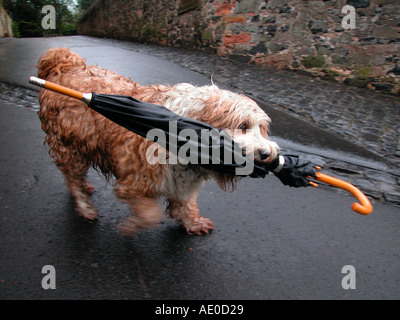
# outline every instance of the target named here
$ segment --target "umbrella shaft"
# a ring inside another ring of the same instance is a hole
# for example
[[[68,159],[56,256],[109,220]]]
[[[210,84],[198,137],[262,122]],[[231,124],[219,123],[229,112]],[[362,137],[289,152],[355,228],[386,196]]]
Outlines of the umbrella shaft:
[[[85,103],[89,103],[91,101],[92,95],[91,93],[82,93],[78,91],[59,85],[36,77],[30,77],[30,83],[56,92],[84,101]]]

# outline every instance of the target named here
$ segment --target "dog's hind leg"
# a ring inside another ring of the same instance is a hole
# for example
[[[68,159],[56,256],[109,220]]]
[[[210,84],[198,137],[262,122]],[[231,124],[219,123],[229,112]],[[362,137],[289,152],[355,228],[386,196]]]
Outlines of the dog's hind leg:
[[[189,201],[173,200],[169,199],[168,202],[167,213],[172,217],[181,222],[186,229],[189,234],[196,234],[209,233],[213,228],[213,222],[206,218],[200,216],[198,207],[196,202],[197,194],[193,194]]]
[[[93,205],[89,199],[89,195],[95,190],[85,179],[89,166],[89,165],[76,150],[72,150],[71,148],[65,148],[59,147],[57,148],[52,148],[52,153],[57,166],[63,173],[71,196],[74,200],[76,205],[76,210],[81,216],[89,221],[94,221],[99,217]]]
[[[92,188],[88,186],[87,182],[79,176],[75,176],[64,173],[69,190],[71,195],[75,202],[76,206],[76,211],[85,219],[89,221],[94,221],[99,217],[93,205],[89,199],[89,195],[88,188],[90,192]]]

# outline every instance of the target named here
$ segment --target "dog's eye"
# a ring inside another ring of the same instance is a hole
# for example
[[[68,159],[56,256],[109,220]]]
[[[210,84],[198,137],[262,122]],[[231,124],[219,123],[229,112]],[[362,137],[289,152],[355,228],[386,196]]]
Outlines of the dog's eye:
[[[248,128],[248,124],[245,122],[241,124],[238,128],[242,130],[242,131],[246,131]]]
[[[242,130],[242,133],[245,134],[246,134],[246,130],[249,129],[249,126],[247,122],[243,122],[239,127],[240,130]]]

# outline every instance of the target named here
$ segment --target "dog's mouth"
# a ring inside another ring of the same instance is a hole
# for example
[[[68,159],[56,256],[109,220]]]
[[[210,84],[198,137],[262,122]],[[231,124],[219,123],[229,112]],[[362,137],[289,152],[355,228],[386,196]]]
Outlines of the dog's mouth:
[[[254,163],[256,166],[268,168],[269,164],[271,164],[274,160],[261,161],[255,160],[254,159]]]
[[[279,146],[275,142],[268,139],[256,139],[257,137],[253,138],[252,136],[248,137],[241,136],[237,137],[233,137],[238,146],[241,150],[242,154],[254,162],[261,163],[268,163],[273,162],[276,157],[280,151]]]
[[[271,157],[271,153],[267,151],[262,150],[258,150],[255,155],[255,159],[253,160],[260,162],[267,162],[268,160],[272,161]]]
[[[264,165],[262,164],[267,164],[273,162],[276,158],[279,152],[280,151],[271,148],[272,151],[268,150],[258,150],[253,153],[250,157],[249,157],[248,153],[247,155],[250,159],[254,161],[254,163]],[[245,152],[244,155],[246,155]]]

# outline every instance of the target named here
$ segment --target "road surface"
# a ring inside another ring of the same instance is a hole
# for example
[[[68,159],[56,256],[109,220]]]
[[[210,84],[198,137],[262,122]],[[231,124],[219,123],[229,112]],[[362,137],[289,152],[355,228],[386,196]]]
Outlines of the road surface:
[[[96,190],[91,199],[99,210],[100,220],[94,224],[85,223],[75,212],[61,174],[51,161],[43,144],[44,136],[36,112],[8,102],[0,101],[0,255],[0,299],[239,299],[400,299],[400,293],[400,207],[383,202],[373,200],[374,212],[367,217],[351,212],[350,206],[355,199],[347,194],[327,187],[300,189],[285,187],[273,175],[262,179],[243,179],[233,193],[223,192],[213,183],[207,183],[199,195],[198,202],[202,214],[214,222],[215,230],[207,236],[189,236],[175,221],[165,218],[159,227],[136,234],[133,238],[120,236],[118,226],[128,214],[128,207],[116,199],[109,184],[93,170],[88,177]],[[112,69],[142,83],[168,83],[189,82],[199,85],[210,84],[209,78],[178,66],[161,58],[127,50],[116,45],[110,46],[87,37],[62,37],[56,38],[15,39],[0,44],[0,81],[25,86],[29,75],[35,74],[35,69],[30,67],[46,49],[57,46],[66,46],[86,58],[88,63]],[[42,282],[47,274],[42,272],[42,268],[49,265],[54,267],[56,289],[43,289]],[[341,284],[351,273],[342,273],[343,267],[351,265],[355,271],[355,289],[345,289]]]

